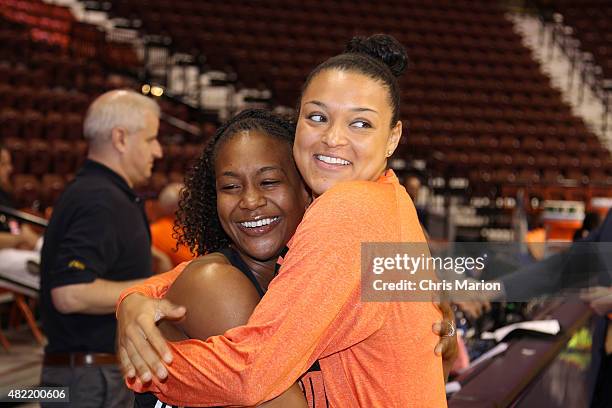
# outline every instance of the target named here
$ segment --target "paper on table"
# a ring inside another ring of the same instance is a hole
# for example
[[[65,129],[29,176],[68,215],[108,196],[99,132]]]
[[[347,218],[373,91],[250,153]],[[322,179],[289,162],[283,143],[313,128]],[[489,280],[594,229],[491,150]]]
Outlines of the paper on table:
[[[538,320],[521,322],[502,327],[494,331],[493,333],[489,332],[484,332],[481,334],[481,338],[486,340],[493,339],[499,342],[502,340],[511,332],[518,329],[527,330],[542,333],[554,335],[558,334],[560,330],[560,325],[557,319],[552,319],[550,320]]]
[[[451,381],[451,382],[446,383],[445,387],[446,391],[446,394],[452,394],[457,392],[461,390],[461,385],[459,382],[455,381]]]

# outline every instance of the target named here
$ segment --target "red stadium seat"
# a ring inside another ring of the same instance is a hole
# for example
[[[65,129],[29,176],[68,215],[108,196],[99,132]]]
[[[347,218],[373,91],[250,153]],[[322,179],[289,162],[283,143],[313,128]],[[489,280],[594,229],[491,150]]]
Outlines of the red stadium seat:
[[[28,155],[26,142],[20,138],[11,137],[4,140],[4,144],[11,153],[12,163],[13,169],[13,173],[16,174],[22,173],[26,171],[27,163],[27,155]]]
[[[40,183],[36,177],[30,174],[17,174],[13,176],[13,192],[18,208],[31,208],[38,205],[40,202],[40,189],[41,191]]]
[[[34,138],[38,139],[44,137],[44,120],[43,115],[36,111],[29,110],[24,113],[22,117],[23,119],[23,123],[22,130],[24,138],[28,139],[32,139]]]
[[[54,174],[45,174],[42,179],[41,188],[41,204],[43,208],[52,207],[55,203],[63,191],[66,183],[65,179],[62,175]]]
[[[53,172],[62,175],[74,172],[76,168],[76,152],[72,144],[65,140],[55,140],[51,142],[51,154],[52,160],[51,167]]]
[[[5,109],[0,112],[0,138],[3,139],[14,137],[19,137],[21,132],[21,124],[19,120],[19,114],[15,111],[9,109]]]
[[[42,176],[50,171],[51,155],[48,142],[41,139],[33,139],[28,142],[28,152],[29,172],[37,176]]]
[[[66,133],[63,116],[57,112],[52,111],[47,113],[45,119],[44,119],[46,139],[49,140],[64,139]]]

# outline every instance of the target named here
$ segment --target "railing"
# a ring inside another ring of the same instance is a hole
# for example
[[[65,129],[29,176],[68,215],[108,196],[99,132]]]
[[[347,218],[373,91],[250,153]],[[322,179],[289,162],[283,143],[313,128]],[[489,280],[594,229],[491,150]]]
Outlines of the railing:
[[[527,0],[525,5],[536,10],[541,23],[540,40],[543,44],[546,28],[550,28],[553,35],[549,50],[551,54],[555,46],[559,47],[571,63],[568,74],[569,88],[573,87],[573,80],[576,70],[579,70],[580,82],[578,92],[578,105],[583,102],[585,87],[589,87],[592,92],[604,107],[601,119],[601,134],[605,136],[608,132],[612,86],[612,79],[604,77],[602,68],[595,62],[592,53],[582,51],[580,41],[573,36],[573,28],[564,24],[563,16],[546,6],[546,2],[542,2],[535,0]]]
[[[46,228],[49,222],[46,219],[21,211],[6,206],[0,205],[0,214],[7,215],[20,221],[32,224],[38,226]]]

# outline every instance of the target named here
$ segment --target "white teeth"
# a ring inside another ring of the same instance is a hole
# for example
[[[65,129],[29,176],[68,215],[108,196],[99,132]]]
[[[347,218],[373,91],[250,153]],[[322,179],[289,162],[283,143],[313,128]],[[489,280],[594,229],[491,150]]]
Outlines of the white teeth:
[[[350,163],[349,161],[342,159],[339,158],[322,155],[316,155],[316,158],[319,160],[329,164],[334,164],[349,165]]]
[[[249,221],[239,223],[244,227],[251,228],[255,228],[260,227],[271,224],[273,222],[274,222],[280,218],[278,217],[273,217],[271,218],[266,218],[255,221]]]

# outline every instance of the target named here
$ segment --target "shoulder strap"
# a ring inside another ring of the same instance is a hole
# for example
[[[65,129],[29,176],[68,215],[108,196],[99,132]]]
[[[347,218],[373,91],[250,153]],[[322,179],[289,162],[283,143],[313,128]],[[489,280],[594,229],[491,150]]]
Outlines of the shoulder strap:
[[[259,294],[263,297],[265,292],[259,283],[257,279],[253,273],[246,264],[240,257],[236,251],[232,247],[228,247],[220,250],[218,252],[222,253],[230,262],[233,266],[237,268],[252,282]]]

